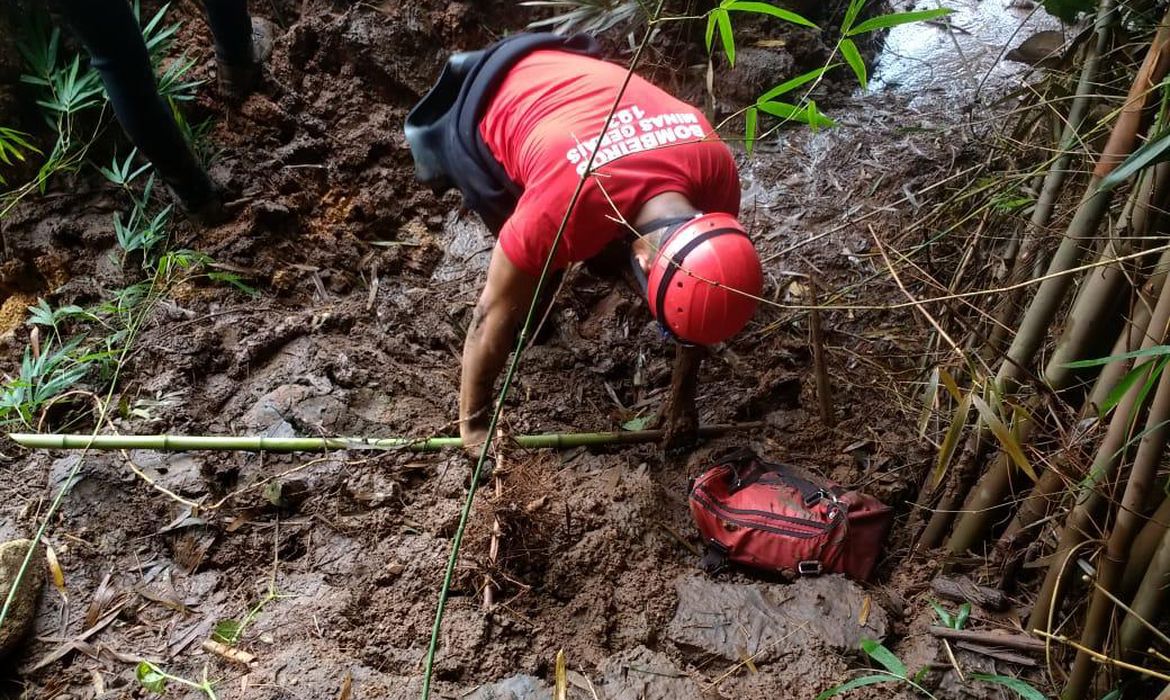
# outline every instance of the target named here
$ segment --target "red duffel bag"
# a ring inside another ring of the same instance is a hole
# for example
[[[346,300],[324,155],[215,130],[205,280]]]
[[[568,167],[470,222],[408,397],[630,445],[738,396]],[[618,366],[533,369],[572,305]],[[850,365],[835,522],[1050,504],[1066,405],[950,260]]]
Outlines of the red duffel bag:
[[[892,510],[873,497],[800,474],[790,466],[763,461],[749,450],[742,450],[724,458],[694,481],[688,502],[696,523],[708,547],[703,567],[715,571],[729,562],[764,570],[808,576],[824,573],[842,573],[856,580],[866,581],[873,571],[892,519]]]

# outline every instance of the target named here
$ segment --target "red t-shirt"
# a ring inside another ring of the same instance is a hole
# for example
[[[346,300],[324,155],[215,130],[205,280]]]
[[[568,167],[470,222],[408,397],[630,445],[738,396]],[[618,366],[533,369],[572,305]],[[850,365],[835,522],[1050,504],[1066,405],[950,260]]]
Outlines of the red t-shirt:
[[[499,244],[509,260],[520,269],[536,276],[541,271],[573,192],[625,76],[626,68],[572,53],[544,49],[526,56],[509,71],[482,119],[480,129],[484,141],[511,179],[524,188],[515,211],[499,231]],[[738,214],[740,198],[739,181],[733,156],[698,110],[634,75],[627,86],[605,139],[601,139],[593,168],[557,248],[553,269],[594,256],[612,241],[630,232],[615,220],[614,206],[631,225],[645,200],[670,191],[683,194],[699,211]]]

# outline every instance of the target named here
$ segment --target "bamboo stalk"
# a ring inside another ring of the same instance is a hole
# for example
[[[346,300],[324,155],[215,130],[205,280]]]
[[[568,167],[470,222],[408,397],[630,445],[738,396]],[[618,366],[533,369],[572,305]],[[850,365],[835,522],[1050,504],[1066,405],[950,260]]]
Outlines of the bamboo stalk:
[[[1058,602],[1056,592],[1065,588],[1073,568],[1062,566],[1066,556],[1089,538],[1094,519],[1104,499],[1101,489],[1113,476],[1119,464],[1134,418],[1140,411],[1137,401],[1138,392],[1135,386],[1115,408],[1105,435],[1101,441],[1076,503],[1066,522],[1057,549],[1054,564],[1050,566],[1030,617],[1030,628],[1044,628],[1051,612],[1057,608]],[[1150,325],[1151,332],[1141,344],[1144,349],[1164,341],[1170,321],[1170,282],[1163,286]]]
[[[8,438],[25,447],[37,449],[85,449],[104,450],[137,449],[168,451],[208,450],[217,451],[319,452],[334,450],[398,450],[425,452],[462,447],[462,441],[460,437],[402,438],[372,438],[350,437],[315,438],[280,438],[256,436],[123,435],[46,434],[11,433]],[[563,449],[576,447],[647,443],[661,440],[665,433],[662,429],[637,431],[582,433],[555,433],[515,436],[510,439],[519,447],[531,449]],[[760,429],[764,425],[760,422],[722,424],[699,427],[699,437],[713,437],[731,432]]]
[[[1046,229],[1066,181],[1074,151],[1080,139],[1080,131],[1089,107],[1098,91],[1097,82],[1101,56],[1107,53],[1114,15],[1111,0],[1104,0],[1099,8],[1095,22],[1096,41],[1089,45],[1083,62],[1074,97],[1057,146],[1059,154],[1046,173],[1022,241],[1017,237],[1004,253],[1008,271],[1008,281],[1022,281],[1030,273],[1028,261],[1038,254],[1037,242],[1042,232]],[[993,326],[989,340],[987,357],[996,357],[1007,342],[1007,334],[1014,326],[1025,290],[1021,287],[1005,296],[996,317],[999,322]],[[1022,248],[1024,255],[1017,255]]]
[[[1100,182],[1132,148],[1141,125],[1140,120],[1132,118],[1135,111],[1139,116],[1149,89],[1163,78],[1169,63],[1164,56],[1166,40],[1170,35],[1170,12],[1168,10],[1131,87],[1123,116],[1114,124],[1107,147],[1100,156],[1071,222],[1047,269],[1047,277],[1040,285],[1027,309],[995,379],[995,384],[1005,396],[1012,394],[1041,346],[1074,280],[1073,276],[1065,273],[1079,265],[1095,239],[1097,229],[1108,211],[1110,196],[1099,187]],[[972,460],[952,472],[952,480],[940,505],[934,512],[919,547],[937,546],[949,528],[961,503],[967,500],[970,482],[977,470],[987,436],[978,418],[970,443],[963,453]],[[977,540],[979,527],[974,523],[963,527],[962,535],[954,543],[953,550]],[[977,487],[987,486],[987,493],[978,497],[981,502],[993,495],[1000,475],[988,471]]]
[[[1166,531],[1163,536],[1130,606],[1131,610],[1124,619],[1120,628],[1118,640],[1118,647],[1123,658],[1130,657],[1144,646],[1149,631],[1140,619],[1153,620],[1164,607],[1170,588],[1170,531]]]
[[[1066,461],[1058,457],[1056,463],[1066,468],[1049,468],[1042,473],[1039,481],[1034,485],[1027,498],[1023,500],[1015,516],[1000,538],[997,547],[1004,559],[1015,551],[1016,540],[1047,515],[1055,504],[1055,496],[1066,487],[1066,473],[1069,466]],[[1157,270],[1145,284],[1135,300],[1130,315],[1132,321],[1121,330],[1109,355],[1114,356],[1139,349],[1148,327],[1156,297],[1166,281],[1166,271],[1170,266],[1170,252],[1164,254],[1156,266]],[[1096,379],[1091,393],[1080,413],[1080,421],[1096,415],[1106,398],[1129,369],[1129,363],[1119,360],[1105,365]],[[1148,548],[1151,556],[1157,540]]]
[[[1069,390],[1078,376],[1067,364],[1072,361],[1096,356],[1106,348],[1097,348],[1102,338],[1107,338],[1120,317],[1117,306],[1128,283],[1126,271],[1120,264],[1103,264],[1087,273],[1054,352],[1045,367],[1043,378],[1047,386],[1058,395]],[[1012,460],[1002,451],[970,495],[948,544],[951,553],[961,553],[974,546],[986,536],[993,523],[1003,521],[1011,506],[1005,504],[1007,494],[1019,486],[1020,475]],[[1164,192],[1170,184],[1170,166],[1160,166],[1135,189],[1129,207],[1133,215],[1122,229],[1134,236],[1112,236],[1106,240],[1098,257],[1099,262],[1106,263],[1129,254],[1134,246],[1131,242],[1136,237],[1141,247],[1149,248],[1155,237],[1147,236]],[[1039,399],[1031,401],[1020,428],[1018,438],[1022,444],[1030,436],[1035,422],[1029,417],[1042,406]],[[1058,475],[1052,475],[1045,484],[1045,489],[1064,484]],[[1161,262],[1170,263],[1170,254],[1164,253]]]
[[[1137,532],[1147,492],[1153,485],[1158,465],[1164,451],[1167,422],[1170,418],[1170,373],[1162,372],[1146,423],[1146,431],[1140,442],[1117,515],[1116,521],[1097,569],[1097,587],[1085,619],[1080,643],[1085,648],[1104,652],[1103,646],[1109,627],[1108,623],[1114,609],[1110,595],[1116,588],[1120,580],[1130,546]],[[1078,653],[1062,695],[1062,700],[1080,700],[1088,692],[1095,669],[1091,655],[1083,651]]]
[[[1129,600],[1140,584],[1144,573],[1148,568],[1163,537],[1170,528],[1170,496],[1166,496],[1147,521],[1134,541],[1129,554],[1128,565],[1124,574],[1119,596]]]

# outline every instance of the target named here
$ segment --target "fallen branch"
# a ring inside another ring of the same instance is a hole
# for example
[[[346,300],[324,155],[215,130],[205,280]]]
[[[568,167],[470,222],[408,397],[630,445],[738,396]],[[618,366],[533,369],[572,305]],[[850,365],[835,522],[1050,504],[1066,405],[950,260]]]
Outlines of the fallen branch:
[[[11,433],[8,438],[25,447],[37,449],[83,449],[106,450],[137,449],[168,451],[206,450],[223,451],[317,452],[333,450],[398,450],[425,452],[462,447],[462,439],[457,437],[407,438],[371,438],[349,437],[317,438],[281,438],[256,436],[121,435],[50,434]],[[519,447],[531,449],[561,449],[577,447],[648,443],[660,441],[666,435],[664,430],[631,431],[587,433],[555,433],[515,436],[509,439]],[[763,422],[711,425],[698,428],[699,437],[713,437],[730,432],[761,429]]]
[[[932,626],[928,629],[931,635],[943,639],[970,642],[984,645],[1004,647],[1029,652],[1043,652],[1046,647],[1043,641],[1024,634],[1008,633],[999,633],[987,631],[967,630],[957,630],[940,626]]]

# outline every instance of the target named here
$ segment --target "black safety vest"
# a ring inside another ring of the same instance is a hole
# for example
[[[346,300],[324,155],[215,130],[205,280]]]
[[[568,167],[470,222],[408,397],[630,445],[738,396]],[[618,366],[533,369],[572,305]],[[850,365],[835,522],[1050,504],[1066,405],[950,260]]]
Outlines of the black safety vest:
[[[481,51],[452,54],[435,85],[407,116],[405,134],[414,160],[416,178],[422,183],[439,188],[456,187],[462,192],[466,206],[479,214],[491,230],[498,231],[514,210],[522,191],[492,154],[480,135],[479,123],[495,92],[513,65],[535,50],[556,49],[595,57],[601,54],[600,46],[593,37],[583,34],[564,37],[549,33],[520,33],[506,38]]]

